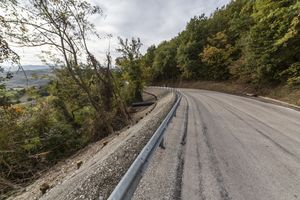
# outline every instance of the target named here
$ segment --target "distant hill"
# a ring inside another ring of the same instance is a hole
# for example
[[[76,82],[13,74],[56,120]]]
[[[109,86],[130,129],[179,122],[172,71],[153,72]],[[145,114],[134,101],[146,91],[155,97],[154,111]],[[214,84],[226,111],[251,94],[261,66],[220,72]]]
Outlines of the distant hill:
[[[25,70],[39,70],[50,69],[49,66],[45,65],[22,65],[22,68]],[[6,71],[10,71],[14,72],[18,70],[18,67],[14,66],[3,66],[4,70]]]
[[[54,75],[53,75],[52,71],[48,66],[48,68],[40,66],[40,68],[39,68],[35,66],[27,66],[26,68],[24,67],[26,75],[25,75],[23,71],[21,71],[15,72],[13,78],[5,82],[7,88],[24,88],[34,86],[42,86],[47,84]],[[27,75],[27,79],[26,77]]]
[[[43,65],[24,65],[23,68],[25,70],[49,70],[50,69],[49,66]]]

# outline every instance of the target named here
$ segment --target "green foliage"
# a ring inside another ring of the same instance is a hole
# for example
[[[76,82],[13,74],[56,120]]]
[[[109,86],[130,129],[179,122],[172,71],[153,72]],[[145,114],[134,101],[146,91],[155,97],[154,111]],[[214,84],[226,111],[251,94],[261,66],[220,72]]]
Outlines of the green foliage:
[[[156,47],[154,44],[147,49],[147,53],[142,58],[141,63],[144,76],[145,82],[151,82],[152,78],[154,75],[154,71],[152,67],[153,65],[156,53]]]
[[[108,133],[113,133],[112,120],[118,110],[120,116],[121,114],[124,120],[128,119],[128,115],[125,111],[124,105],[119,93],[111,72],[111,58],[108,53],[105,65],[101,64],[91,52],[89,49],[87,40],[91,35],[99,37],[94,24],[89,21],[90,17],[95,15],[102,16],[103,13],[101,8],[93,5],[85,0],[73,0],[65,1],[49,0],[45,1],[35,0],[28,0],[18,7],[22,12],[14,12],[14,7],[8,7],[6,16],[2,21],[10,26],[10,31],[4,26],[5,33],[12,38],[14,42],[26,46],[44,46],[51,47],[48,52],[44,52],[43,62],[51,63],[52,67],[62,68],[64,73],[67,78],[63,76],[58,76],[61,85],[60,88],[66,87],[65,91],[72,89],[74,93],[78,92],[78,98],[81,98],[80,102],[85,101],[88,106],[92,107],[95,113],[95,119],[101,119],[101,123],[96,124],[94,130],[95,138],[99,138]],[[68,83],[72,84],[73,89],[63,84]],[[66,98],[59,97],[63,102]],[[44,93],[45,97],[48,94]],[[71,110],[76,108],[70,108]]]
[[[2,31],[0,33],[0,83],[0,106],[6,105],[9,104],[11,99],[7,96],[7,93],[6,88],[4,83],[1,83],[7,79],[12,78],[12,74],[8,72],[4,73],[4,69],[1,66],[4,62],[14,64],[18,64],[19,62],[19,57],[10,47]],[[6,8],[7,6],[15,4],[15,1],[11,0],[4,0],[0,2],[0,8]],[[0,15],[0,27],[4,27],[9,30],[10,29],[9,25],[3,22],[4,21],[4,17]]]
[[[155,57],[158,61],[167,60],[170,64],[168,69],[175,70],[177,76],[170,77],[170,70],[165,70],[164,62],[153,62],[152,66],[153,80],[160,80],[175,79],[173,77],[196,80],[213,80],[217,81],[231,79],[244,82],[262,85],[279,84],[287,84],[291,85],[298,84],[298,64],[300,61],[300,2],[296,0],[281,0],[277,1],[265,0],[236,0],[229,3],[229,4],[217,10],[209,17],[202,16],[192,18],[187,25],[185,30],[172,40],[163,42],[159,47],[162,48],[172,48],[162,54],[157,48]],[[174,57],[173,53],[176,49],[176,56]],[[181,68],[178,75],[177,68]]]
[[[299,13],[299,5],[294,4],[297,1],[268,1],[261,0],[256,2],[253,17],[256,23],[251,28],[249,34],[249,39],[247,45],[247,51],[246,55],[247,63],[247,67],[250,68],[254,76],[254,81],[261,83],[265,83],[280,82],[280,78],[279,74],[295,62],[299,61],[298,52],[299,54],[299,33],[296,29],[297,20]]]
[[[0,106],[3,106],[9,104],[9,103],[11,100],[9,96],[7,95],[8,93],[4,84],[0,84]]]
[[[168,43],[164,42],[158,46],[155,52],[155,54],[156,54],[154,58],[152,68],[153,66],[153,79],[156,80],[174,80],[178,78],[179,76],[179,68],[177,67],[176,58],[176,45],[175,41],[172,41]]]
[[[13,51],[10,47],[4,35],[3,31],[1,31],[0,34],[0,84],[0,106],[5,105],[9,103],[9,99],[6,95],[5,86],[2,82],[6,79],[12,78],[12,74],[8,72],[9,73],[4,74],[4,70],[1,66],[4,62],[9,63],[12,65],[15,64],[19,64],[19,59],[20,59],[16,52]],[[6,8],[9,6],[15,5],[16,1],[14,0],[2,0],[0,3],[0,8]],[[1,13],[0,18],[0,27],[6,29],[10,31],[10,26],[6,23],[4,22],[5,18]]]
[[[213,38],[208,38],[208,44],[200,55],[200,57],[203,63],[207,65],[207,78],[213,80],[225,80],[229,78],[229,70],[228,66],[229,66],[231,62],[231,58],[230,57],[234,51],[234,50],[230,44],[228,44],[228,38],[226,34],[222,32],[218,32]]]
[[[296,63],[295,63],[288,68],[287,70],[283,71],[280,75],[284,77],[286,80],[287,78],[287,82],[289,86],[293,86],[300,85],[300,62]]]
[[[55,109],[50,99],[39,103],[34,108],[18,106],[0,107],[0,170],[0,175],[2,179],[6,180],[7,184],[4,188],[1,188],[1,193],[10,187],[8,183],[15,184],[22,184],[25,180],[29,180],[35,177],[34,175],[40,170],[46,167],[51,163],[55,163],[60,159],[72,153],[84,144],[80,138],[82,134],[76,134],[76,131],[67,122],[59,111]]]
[[[122,57],[120,57],[116,59],[116,63],[120,68],[122,72],[123,78],[123,79],[128,85],[129,86],[125,87],[128,92],[128,95],[129,101],[142,101],[142,94],[144,77],[142,69],[142,62],[140,50],[142,44],[139,38],[138,39],[132,38],[132,39],[129,43],[128,39],[124,40],[120,38],[119,37],[120,46],[121,47],[116,50],[122,54]],[[147,56],[150,57],[151,55]]]
[[[51,166],[55,163],[78,150],[90,142],[94,142],[123,127],[129,122],[129,116],[122,98],[119,85],[120,80],[115,80],[111,67],[111,56],[107,54],[106,64],[99,63],[89,50],[86,39],[92,34],[98,36],[95,27],[88,19],[95,14],[102,15],[102,11],[98,6],[94,6],[85,0],[73,0],[65,1],[49,0],[45,1],[35,0],[24,1],[21,5],[5,4],[13,0],[0,1],[1,11],[5,10],[5,15],[0,17],[1,33],[5,32],[15,43],[27,46],[42,46],[47,45],[49,52],[45,52],[43,62],[51,63],[55,73],[55,77],[50,84],[42,88],[28,88],[27,93],[32,101],[21,105],[0,102],[0,199],[7,192],[13,189],[17,186],[21,186],[36,178],[40,171]],[[134,55],[126,53],[126,58],[135,64],[126,68],[127,75],[141,94],[143,78],[141,78],[139,46]],[[8,44],[1,34],[0,39],[0,63],[10,60],[14,60],[16,55],[9,49]],[[0,101],[4,93],[6,98],[9,94],[4,86],[0,86]],[[23,12],[14,12],[21,9]]]
[[[196,79],[200,77],[204,77],[205,69],[199,59],[199,54],[203,49],[206,43],[206,38],[208,35],[207,28],[206,23],[207,25],[207,19],[203,14],[199,17],[195,17],[190,20],[186,27],[186,30],[181,33],[176,39],[178,44],[178,48],[176,57],[178,65],[180,68],[182,73],[182,77],[186,79]]]

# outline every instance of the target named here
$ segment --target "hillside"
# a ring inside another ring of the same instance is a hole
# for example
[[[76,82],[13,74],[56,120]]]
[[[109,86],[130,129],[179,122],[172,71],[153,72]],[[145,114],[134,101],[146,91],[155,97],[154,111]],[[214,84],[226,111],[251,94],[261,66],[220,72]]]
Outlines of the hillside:
[[[273,96],[289,100],[289,94],[299,91],[300,81],[300,12],[300,2],[295,0],[286,0],[276,1],[262,0],[256,1],[240,0],[236,0],[223,7],[216,10],[210,17],[200,13],[188,22],[185,29],[169,41],[164,41],[157,46],[151,46],[147,51],[143,58],[142,63],[147,74],[148,79],[152,84],[163,83],[178,83],[177,85],[184,81],[192,82],[203,81],[208,81],[222,84],[222,83],[240,86],[244,86],[245,89],[250,88],[252,92],[260,94]],[[275,94],[277,90],[279,94]]]
[[[46,85],[49,81],[53,75],[51,69],[31,69],[33,70],[28,70],[16,72],[14,73],[13,78],[5,82],[7,88],[24,88],[28,87],[37,86],[35,87]]]

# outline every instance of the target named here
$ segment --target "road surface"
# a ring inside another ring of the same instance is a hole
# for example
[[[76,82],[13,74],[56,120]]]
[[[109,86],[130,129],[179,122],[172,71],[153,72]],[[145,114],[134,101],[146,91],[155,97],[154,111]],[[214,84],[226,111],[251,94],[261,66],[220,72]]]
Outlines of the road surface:
[[[185,96],[180,105],[176,116],[167,129],[166,142],[166,150],[159,149],[154,156],[135,194],[134,199],[152,199],[219,200],[289,200],[300,199],[300,112],[287,108],[258,101],[253,99],[209,91],[191,90],[181,90]],[[187,124],[186,138],[184,140],[185,120]]]

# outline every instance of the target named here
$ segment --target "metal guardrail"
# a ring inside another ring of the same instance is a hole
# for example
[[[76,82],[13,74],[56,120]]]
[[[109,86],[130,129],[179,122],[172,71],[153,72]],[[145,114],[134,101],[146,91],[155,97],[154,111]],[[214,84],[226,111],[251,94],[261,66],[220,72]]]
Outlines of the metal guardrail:
[[[170,122],[174,115],[176,115],[176,111],[182,98],[182,94],[176,91],[176,101],[172,108],[166,117],[155,132],[149,141],[132,164],[126,173],[116,187],[107,200],[127,200],[131,199],[144,173],[154,153],[157,148],[163,141],[165,130]],[[174,89],[166,88],[169,90],[173,90]]]

